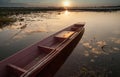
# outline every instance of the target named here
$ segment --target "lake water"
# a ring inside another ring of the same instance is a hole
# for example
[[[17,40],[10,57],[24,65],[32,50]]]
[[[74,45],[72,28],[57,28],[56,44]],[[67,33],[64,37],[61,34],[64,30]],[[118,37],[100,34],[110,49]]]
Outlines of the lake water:
[[[86,23],[85,28],[85,32],[81,40],[70,56],[68,58],[61,68],[58,71],[54,77],[81,77],[79,76],[86,77],[91,77],[89,76],[96,77],[120,77],[120,50],[120,11],[112,12],[97,12],[69,11],[65,10],[67,11],[50,11],[46,12],[34,13],[23,15],[22,14],[17,16],[14,15],[11,17],[19,19],[16,22],[7,26],[0,28],[0,60],[1,60],[9,56],[26,47],[36,42],[41,40],[50,35],[70,25],[79,22],[84,22]]]

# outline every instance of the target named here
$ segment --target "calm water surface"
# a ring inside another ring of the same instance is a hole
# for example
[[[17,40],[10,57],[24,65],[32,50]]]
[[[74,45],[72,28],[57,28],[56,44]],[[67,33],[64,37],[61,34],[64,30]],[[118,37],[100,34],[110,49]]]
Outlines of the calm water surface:
[[[55,77],[79,77],[81,76],[86,77],[87,75],[94,77],[120,77],[120,50],[120,11],[114,12],[93,12],[69,11],[60,11],[62,12],[55,11],[51,11],[47,12],[33,13],[25,15],[11,16],[18,19],[18,21],[12,24],[5,27],[0,28],[0,60],[4,59],[5,58],[30,45],[45,38],[46,37],[66,27],[77,22],[86,22],[85,28],[85,32],[82,39],[72,53],[68,58],[67,60],[56,74]],[[25,19],[21,21],[20,22],[21,19]]]

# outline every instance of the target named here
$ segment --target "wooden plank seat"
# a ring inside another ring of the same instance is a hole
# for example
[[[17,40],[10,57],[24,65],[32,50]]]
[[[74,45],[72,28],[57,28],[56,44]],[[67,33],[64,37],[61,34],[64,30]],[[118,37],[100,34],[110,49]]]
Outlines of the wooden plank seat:
[[[72,32],[73,31],[79,32],[84,25],[86,23],[78,23],[74,24],[71,28]]]
[[[74,27],[83,27],[84,26],[84,22],[83,24],[81,23],[82,24],[76,23],[78,24],[74,24]]]
[[[26,70],[17,66],[16,66],[12,64],[8,64],[7,67],[9,71],[8,71],[10,75],[14,75],[19,76],[24,73],[26,72]]]
[[[43,51],[47,53],[48,53],[53,50],[55,49],[50,47],[38,45],[38,48]]]
[[[78,29],[78,27],[72,27],[71,30],[73,31],[77,31]]]
[[[79,32],[80,31],[82,27],[72,27],[71,30],[74,31]]]
[[[56,35],[55,36],[54,38],[59,41],[62,41],[68,38],[74,34],[76,32],[72,31],[64,31]]]

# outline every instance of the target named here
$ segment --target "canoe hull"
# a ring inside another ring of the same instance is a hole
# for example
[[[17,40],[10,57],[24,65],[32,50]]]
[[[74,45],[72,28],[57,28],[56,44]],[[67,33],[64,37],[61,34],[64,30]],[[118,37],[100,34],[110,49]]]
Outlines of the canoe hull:
[[[38,77],[53,77],[55,74],[60,68],[64,63],[69,56],[72,52],[76,46],[79,42],[82,37],[85,30],[83,29],[78,36],[65,47],[53,60],[41,71],[40,72],[37,76]]]

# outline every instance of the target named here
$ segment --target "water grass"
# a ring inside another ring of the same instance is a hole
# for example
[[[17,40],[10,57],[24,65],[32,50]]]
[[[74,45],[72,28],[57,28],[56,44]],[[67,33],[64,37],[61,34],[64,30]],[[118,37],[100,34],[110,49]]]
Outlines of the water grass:
[[[12,23],[16,21],[16,19],[7,17],[1,16],[0,17],[0,28],[1,28]]]

